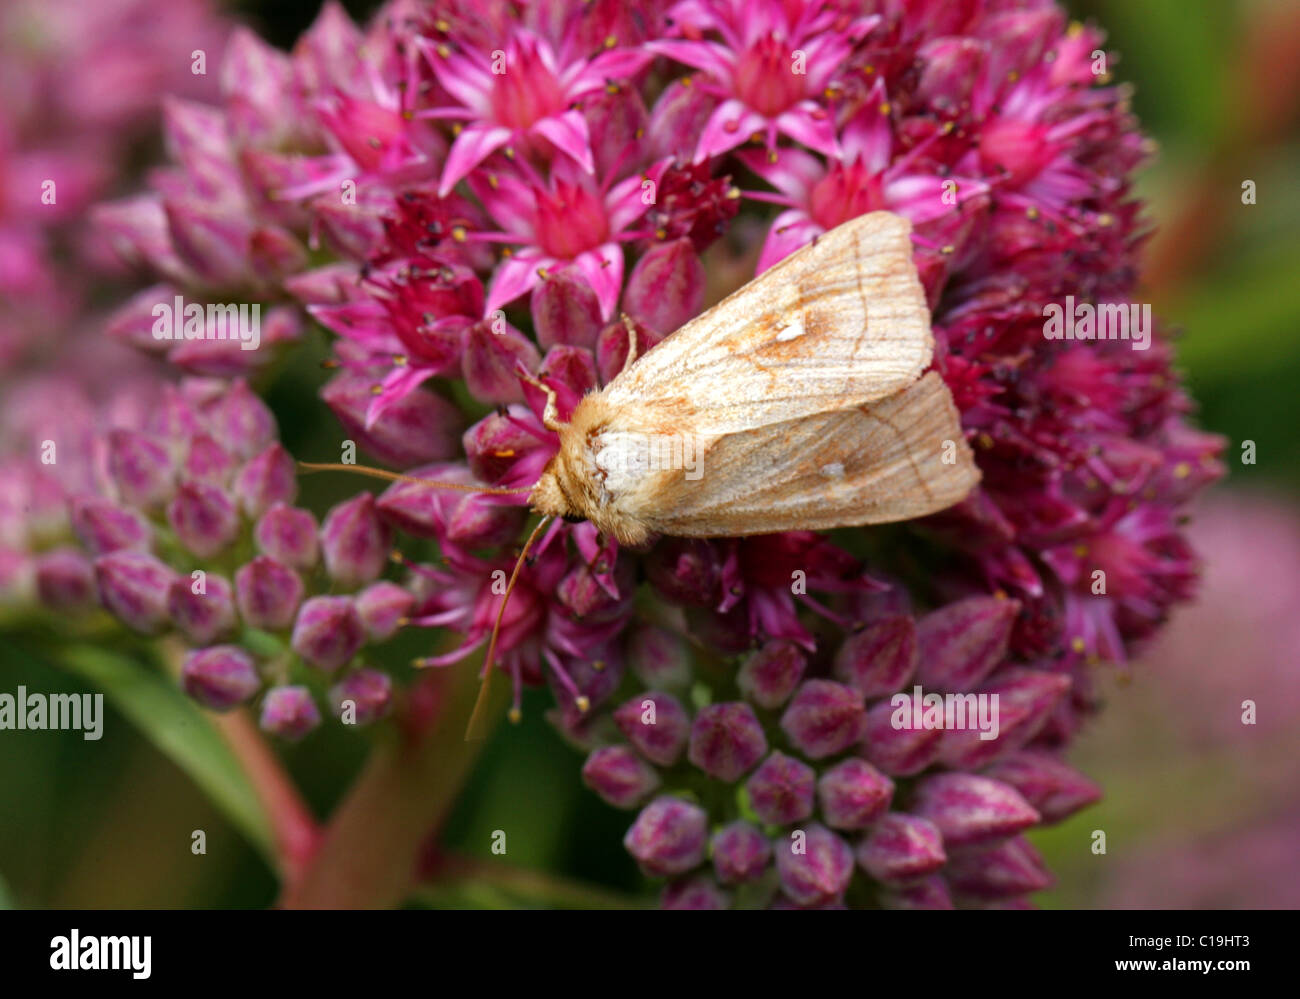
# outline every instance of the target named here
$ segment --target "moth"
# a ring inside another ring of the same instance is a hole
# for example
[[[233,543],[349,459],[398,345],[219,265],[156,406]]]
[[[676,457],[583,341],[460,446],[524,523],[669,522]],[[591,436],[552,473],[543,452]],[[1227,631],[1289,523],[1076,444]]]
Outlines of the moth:
[[[934,354],[928,307],[913,259],[910,221],[890,212],[873,212],[848,221],[802,248],[637,357],[632,347],[622,372],[603,388],[582,398],[566,422],[559,421],[554,390],[533,381],[548,396],[542,423],[559,436],[559,449],[529,492],[529,504],[542,517],[516,563],[498,614],[498,627],[519,568],[544,524],[553,517],[586,520],[624,545],[639,547],[655,536],[728,537],[878,524],[922,517],[965,499],[981,478],[950,393],[937,372],[924,373]],[[484,668],[490,672],[497,637],[494,631]]]

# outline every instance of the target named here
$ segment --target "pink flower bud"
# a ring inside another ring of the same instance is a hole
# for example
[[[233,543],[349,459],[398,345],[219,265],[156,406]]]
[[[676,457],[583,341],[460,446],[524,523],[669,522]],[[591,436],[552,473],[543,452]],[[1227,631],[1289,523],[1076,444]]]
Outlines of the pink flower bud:
[[[197,557],[204,559],[213,557],[233,542],[238,535],[239,517],[234,505],[221,490],[215,487],[190,481],[180,483],[175,496],[167,506],[167,519],[181,544]]]
[[[1015,788],[1041,816],[1044,823],[1058,822],[1084,807],[1101,799],[1101,789],[1092,781],[1052,755],[1038,750],[1024,750],[1010,755],[994,764],[985,771],[985,775]]]
[[[640,259],[629,278],[624,294],[624,307],[634,320],[644,324],[662,337],[670,334],[700,312],[703,308],[705,279],[704,270],[689,239],[683,238],[670,242],[657,244]]]
[[[403,587],[391,582],[381,581],[368,586],[358,593],[355,600],[357,610],[370,641],[375,643],[387,640],[401,628],[403,621],[411,611],[415,599],[412,593]]]
[[[882,697],[898,690],[911,679],[917,664],[918,650],[915,624],[909,615],[895,615],[880,620],[851,635],[838,649],[834,663],[835,675],[858,691],[867,699]]]
[[[1037,823],[1041,817],[1013,787],[988,778],[965,773],[944,773],[926,778],[916,788],[913,804],[914,813],[931,821],[940,829],[946,846],[950,849],[983,845],[1012,836]]]
[[[925,616],[918,625],[919,664],[918,675],[922,686],[936,690],[966,691],[971,689],[985,677],[1005,658],[1012,627],[1020,608],[1018,601],[977,595],[948,605]]]
[[[595,347],[598,334],[603,326],[599,300],[594,291],[576,270],[565,268],[551,274],[533,292],[530,302],[535,333],[542,347],[548,349],[557,344],[565,344],[591,349]]]
[[[122,500],[129,505],[145,509],[157,509],[170,497],[174,486],[173,468],[170,455],[164,447],[146,435],[123,429],[116,429],[109,432],[107,439],[108,455],[107,459],[109,474]]]
[[[960,895],[980,899],[1005,899],[1044,889],[1051,885],[1052,878],[1037,850],[1021,835],[987,848],[963,852],[952,859],[945,870],[945,876],[952,889]]]
[[[651,583],[663,597],[673,603],[701,606],[714,604],[721,575],[721,566],[714,550],[708,542],[694,539],[665,538],[651,550],[646,560],[645,568]]]
[[[276,504],[264,514],[255,527],[254,538],[259,549],[265,554],[283,564],[299,570],[311,569],[316,564],[319,553],[317,524],[313,515],[307,510]]]
[[[884,882],[906,882],[929,875],[941,868],[946,861],[942,837],[937,827],[926,819],[904,813],[890,812],[880,818],[857,847],[856,856],[859,866],[874,879]]]
[[[633,672],[646,687],[653,689],[684,689],[691,684],[690,652],[685,640],[675,633],[653,625],[640,625],[633,630],[629,643],[628,655]]]
[[[277,503],[291,504],[297,493],[296,467],[292,458],[278,442],[274,442],[243,466],[237,475],[234,484],[234,493],[242,510],[249,518],[256,519]]]
[[[940,749],[943,731],[936,728],[895,728],[893,724],[894,708],[889,701],[879,701],[867,710],[865,729],[861,745],[862,755],[881,770],[896,777],[910,776],[920,772],[934,762]]]
[[[381,574],[386,566],[391,546],[391,533],[378,517],[373,494],[361,493],[353,499],[337,505],[327,514],[320,533],[321,546],[327,571],[336,582],[349,587],[371,581]]]
[[[775,750],[753,773],[745,784],[754,811],[765,824],[784,825],[805,819],[812,814],[816,773],[809,765]]]
[[[641,754],[659,766],[671,766],[679,759],[690,735],[690,718],[678,699],[672,695],[664,692],[649,691],[632,697],[614,712],[614,719],[624,735]]]
[[[189,480],[215,486],[226,486],[237,464],[236,458],[210,435],[201,432],[194,435],[189,441],[182,469],[183,476]]]
[[[346,724],[367,725],[386,715],[392,704],[392,680],[388,674],[375,669],[363,668],[351,672],[330,688],[329,698],[333,713]]]
[[[767,751],[768,745],[762,728],[751,707],[742,701],[707,705],[698,712],[691,729],[688,756],[691,763],[711,776],[728,783],[734,782],[753,767]]]
[[[347,663],[364,644],[365,636],[363,625],[352,600],[346,597],[317,596],[307,600],[300,609],[293,629],[291,646],[306,663],[326,671],[332,671]]]
[[[258,556],[238,570],[235,579],[236,597],[241,616],[248,627],[272,631],[285,630],[292,624],[304,594],[304,585],[296,572],[267,556]]]
[[[965,729],[944,730],[939,759],[952,769],[977,769],[1024,745],[1038,733],[1072,684],[1067,675],[1020,667],[1009,667],[999,671],[975,691],[978,697],[997,698],[997,738],[991,739],[981,738],[985,734],[970,718]]]
[[[236,380],[229,388],[211,407],[206,413],[213,436],[224,449],[242,459],[251,459],[275,440],[277,432],[275,420],[269,408],[248,386],[243,380]]]
[[[893,782],[870,764],[857,758],[848,758],[821,775],[817,784],[817,792],[821,813],[828,826],[838,829],[853,830],[866,828],[889,808],[894,789]]]
[[[718,830],[712,837],[711,850],[715,873],[719,882],[726,885],[755,880],[763,874],[771,860],[772,848],[766,836],[754,825],[741,819]]]
[[[130,628],[145,634],[159,633],[168,623],[167,603],[168,591],[176,575],[170,568],[152,556],[142,552],[123,550],[102,556],[94,562],[95,578],[100,600],[104,607]]]
[[[658,773],[628,746],[605,746],[594,750],[588,757],[582,769],[583,782],[611,805],[618,808],[633,808],[661,785]]]
[[[776,640],[768,642],[745,660],[737,675],[738,686],[746,698],[764,708],[773,709],[779,708],[789,697],[802,678],[806,665],[806,655],[796,644],[787,640]]]
[[[148,550],[152,541],[152,532],[146,521],[135,512],[118,506],[106,500],[95,498],[79,498],[73,500],[71,506],[71,526],[78,540],[93,555],[104,555],[121,550]]]
[[[196,580],[189,576],[180,576],[173,581],[168,591],[167,608],[173,623],[192,645],[203,646],[210,644],[232,631],[237,623],[232,588],[228,581],[215,573],[208,573],[203,577],[202,592],[195,593]]]
[[[81,551],[71,548],[62,548],[40,554],[35,561],[35,583],[39,600],[48,607],[55,610],[70,610],[82,608],[94,602],[95,596],[94,571],[90,561]]]
[[[211,647],[191,652],[184,661],[181,672],[181,684],[187,694],[208,708],[219,711],[228,710],[249,700],[261,686],[261,680],[253,660],[249,654],[239,647],[226,645]]]
[[[298,741],[320,724],[321,719],[319,711],[308,688],[304,686],[278,686],[267,691],[263,699],[259,725],[265,731],[288,741]]]
[[[774,851],[782,892],[800,907],[839,902],[852,877],[854,861],[852,849],[841,838],[820,824],[812,823],[805,829],[795,830],[774,843]]]
[[[660,896],[660,909],[667,910],[709,911],[729,909],[731,905],[731,899],[728,893],[720,889],[708,875],[699,875],[694,877],[675,880],[666,886]]]
[[[781,728],[804,755],[814,759],[821,759],[844,751],[857,743],[863,736],[866,724],[862,695],[850,687],[827,680],[809,680],[801,686],[781,718]]]
[[[465,421],[456,406],[431,392],[417,389],[385,408],[382,414],[367,426],[367,411],[374,397],[371,390],[376,381],[358,373],[344,371],[336,375],[321,391],[321,396],[339,420],[347,436],[383,463],[403,468],[449,458],[458,451],[458,438]]]
[[[670,876],[685,873],[704,861],[708,827],[707,814],[701,807],[679,798],[662,796],[655,799],[642,810],[624,838],[624,846],[649,876]]]
[[[530,372],[536,369],[540,361],[540,355],[534,345],[517,330],[507,324],[499,324],[500,333],[493,329],[493,320],[483,320],[471,325],[466,331],[462,365],[466,385],[473,397],[482,402],[497,404],[523,401],[523,393],[517,374],[517,368],[520,363]]]

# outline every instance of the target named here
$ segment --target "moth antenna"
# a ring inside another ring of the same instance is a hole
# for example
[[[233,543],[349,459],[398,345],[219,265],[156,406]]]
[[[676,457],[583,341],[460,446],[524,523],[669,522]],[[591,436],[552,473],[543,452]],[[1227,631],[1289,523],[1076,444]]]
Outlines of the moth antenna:
[[[466,740],[481,738],[480,724],[487,704],[497,643],[506,608],[519,574],[532,546],[550,517],[544,515],[528,537],[514,566],[499,608],[489,642],[478,694],[466,730]]]
[[[566,425],[559,421],[558,416],[557,394],[552,388],[529,374],[525,373],[519,375],[520,379],[537,388],[546,395],[546,402],[542,419],[543,424],[547,429],[557,433]]]
[[[628,332],[628,351],[620,374],[627,371],[634,363],[638,356],[636,326],[635,321],[624,312],[619,315]]]
[[[328,471],[343,471],[391,481],[414,483],[432,487],[457,491],[501,495],[532,492],[533,486],[511,487],[497,487],[475,486],[429,479],[392,472],[382,469],[367,466],[336,463],[316,463],[299,461],[296,466],[305,473]]]

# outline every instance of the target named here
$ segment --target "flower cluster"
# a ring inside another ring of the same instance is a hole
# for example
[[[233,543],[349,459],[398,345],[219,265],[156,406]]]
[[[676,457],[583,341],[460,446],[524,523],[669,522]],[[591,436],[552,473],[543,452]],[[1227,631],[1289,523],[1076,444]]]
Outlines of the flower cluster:
[[[1065,300],[1128,304],[1144,228],[1129,176],[1148,152],[1121,87],[1110,85],[1099,31],[1067,22],[1051,0],[895,3],[891,0],[767,0],[415,3],[394,0],[362,31],[333,3],[287,56],[242,30],[230,41],[217,107],[170,99],[165,124],[172,166],[153,175],[151,192],[100,210],[101,230],[162,281],[119,312],[112,330],[192,375],[237,375],[282,353],[306,314],[334,335],[333,375],[320,393],[351,439],[384,465],[465,486],[529,487],[555,452],[558,438],[541,421],[547,386],[561,417],[621,369],[632,341],[643,352],[701,310],[750,241],[761,271],[844,220],[882,208],[908,217],[936,338],[934,366],[952,391],[984,480],[963,504],[921,523],[836,534],[657,542],[645,551],[623,550],[586,524],[553,523],[521,570],[500,630],[498,663],[517,685],[551,685],[558,729],[588,752],[584,779],[613,805],[642,808],[624,842],[649,876],[668,878],[665,905],[771,904],[780,906],[1018,904],[1049,880],[1024,831],[1069,815],[1099,793],[1060,757],[1094,702],[1090,670],[1125,658],[1191,590],[1196,564],[1178,526],[1186,501],[1220,474],[1217,440],[1191,429],[1166,342],[1047,340],[1043,306]],[[123,618],[153,627],[192,609],[194,621],[282,632],[302,659],[331,670],[350,660],[369,632],[359,597],[306,597],[301,576],[317,531],[290,508],[289,470],[240,385],[202,403],[192,435],[211,435],[231,462],[209,476],[159,428],[108,442],[115,503],[81,538],[96,552],[99,597]],[[371,582],[383,567],[388,530],[437,542],[439,562],[413,565],[410,586],[373,599],[387,622],[455,631],[460,644],[422,662],[443,667],[487,646],[524,524],[524,493],[472,495],[405,482],[337,507],[319,533],[328,577],[349,588]],[[241,352],[209,340],[162,345],[149,334],[150,303],[177,295],[254,298],[276,308],[268,349]],[[998,737],[895,725],[889,699],[915,682],[939,693],[997,695],[1004,711]],[[150,507],[189,557],[218,558],[251,527],[260,552],[198,602],[175,588],[170,570],[143,552]],[[206,627],[185,669],[187,689],[210,705],[243,701],[274,671]],[[266,727],[294,735],[315,721],[309,696],[280,685],[262,702]]]

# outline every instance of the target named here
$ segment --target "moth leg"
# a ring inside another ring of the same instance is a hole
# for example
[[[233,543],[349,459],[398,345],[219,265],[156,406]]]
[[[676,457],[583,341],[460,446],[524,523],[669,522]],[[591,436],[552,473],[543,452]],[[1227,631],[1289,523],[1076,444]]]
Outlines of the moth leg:
[[[636,330],[636,326],[633,320],[625,313],[621,313],[621,318],[628,331],[628,351],[620,375],[624,373],[631,367],[638,357]]]
[[[542,419],[544,428],[558,433],[566,424],[561,423],[558,418],[557,394],[550,386],[527,374],[520,376],[523,380],[537,388],[547,396]]]

